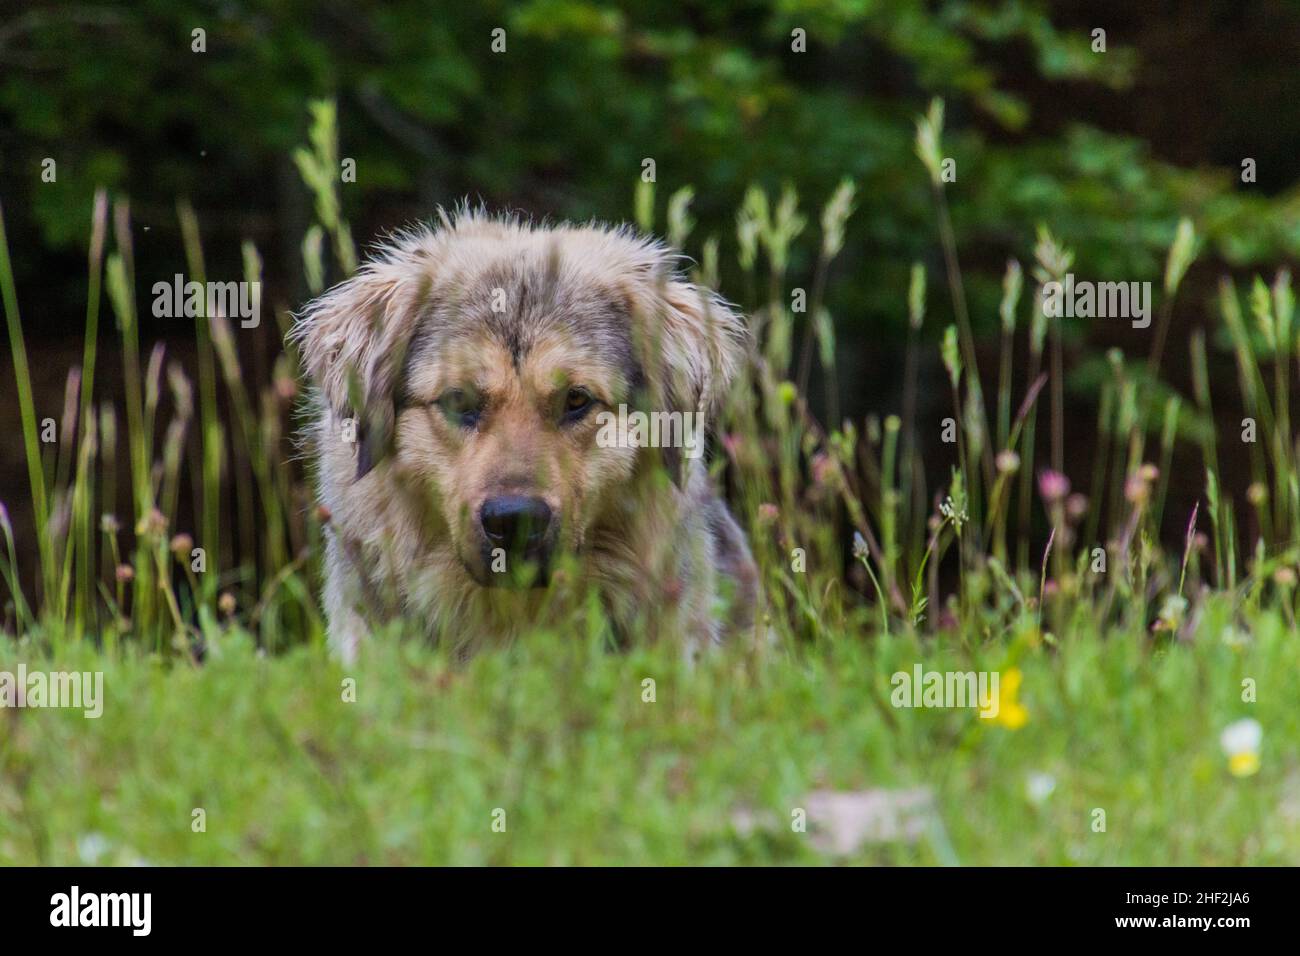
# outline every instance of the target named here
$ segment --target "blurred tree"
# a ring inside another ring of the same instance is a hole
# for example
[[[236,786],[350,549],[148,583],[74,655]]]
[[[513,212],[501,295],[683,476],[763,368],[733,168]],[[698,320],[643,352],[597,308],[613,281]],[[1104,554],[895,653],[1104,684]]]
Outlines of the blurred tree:
[[[1096,51],[1089,13],[1066,6],[1072,28],[1055,27],[1044,3],[900,0],[722,0],[615,4],[582,0],[459,3],[447,0],[140,0],[70,3],[36,0],[0,16],[0,194],[11,216],[20,276],[49,275],[64,251],[69,278],[80,275],[92,190],[101,183],[132,197],[136,218],[156,236],[140,255],[178,258],[174,198],[192,197],[215,255],[236,264],[238,238],[251,235],[269,255],[271,276],[300,275],[295,256],[309,206],[288,155],[303,140],[310,97],[338,99],[344,156],[356,160],[356,183],[343,191],[359,240],[465,196],[555,216],[626,218],[643,158],[656,159],[660,200],[680,185],[695,185],[696,242],[717,234],[729,263],[735,210],[747,185],[793,183],[806,203],[821,204],[845,174],[858,182],[857,208],[830,301],[852,342],[854,328],[903,327],[902,299],[913,259],[935,260],[933,213],[926,178],[913,152],[913,119],[936,94],[949,103],[945,153],[956,160],[956,182],[946,187],[969,278],[976,327],[992,328],[1003,259],[1029,252],[1036,222],[1047,221],[1088,271],[1129,279],[1156,275],[1180,212],[1194,215],[1218,254],[1235,265],[1261,262],[1300,251],[1300,200],[1291,181],[1273,182],[1273,199],[1241,189],[1236,168],[1181,169],[1154,159],[1146,142],[1073,122],[1072,100],[1098,118],[1118,110],[1141,67],[1123,40],[1136,34],[1133,10],[1112,4],[1105,52]],[[49,282],[47,301],[28,310],[77,305],[78,286]],[[1297,34],[1294,9],[1282,7],[1275,28]],[[41,182],[41,161],[57,163],[57,184]],[[1215,0],[1205,6],[1227,12],[1236,0]]]

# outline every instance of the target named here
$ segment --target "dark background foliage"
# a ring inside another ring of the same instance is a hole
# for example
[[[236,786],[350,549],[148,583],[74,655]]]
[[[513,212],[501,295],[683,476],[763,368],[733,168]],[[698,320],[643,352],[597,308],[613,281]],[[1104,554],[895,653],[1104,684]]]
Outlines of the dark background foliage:
[[[1186,392],[1186,335],[1191,326],[1217,326],[1212,301],[1220,273],[1271,272],[1300,252],[1299,5],[1278,0],[1200,2],[724,0],[694,3],[531,0],[522,3],[391,0],[142,0],[9,3],[0,6],[0,184],[40,407],[55,415],[81,345],[91,198],[97,185],[131,199],[141,287],[185,270],[175,201],[187,197],[199,214],[211,277],[238,278],[241,239],[253,239],[265,258],[269,302],[294,309],[306,299],[300,248],[312,206],[290,154],[306,137],[310,98],[337,99],[342,156],[356,159],[357,182],[343,187],[345,211],[360,244],[464,197],[541,216],[627,220],[643,158],[656,160],[660,200],[682,185],[695,186],[693,256],[709,235],[722,241],[723,292],[744,299],[735,263],[735,212],[748,185],[794,186],[811,215],[845,175],[857,182],[857,207],[827,289],[836,321],[841,408],[850,415],[893,410],[898,404],[908,271],[915,260],[930,267],[932,311],[923,335],[932,342],[951,320],[926,173],[914,154],[914,119],[937,94],[948,103],[944,151],[958,160],[958,181],[947,187],[976,330],[993,343],[1000,276],[1008,256],[1031,263],[1035,227],[1042,222],[1077,252],[1076,271],[1114,281],[1158,278],[1180,214],[1192,217],[1206,243],[1176,309],[1166,369],[1171,386]],[[1144,356],[1148,343],[1125,322],[1068,327],[1070,459],[1086,471],[1099,355],[1116,343]],[[190,322],[152,319],[145,309],[143,339],[164,338],[175,357],[192,349]],[[265,375],[278,347],[275,322],[241,341],[251,370]],[[26,501],[20,446],[14,441],[0,471],[0,500]],[[12,374],[0,375],[0,425],[18,433]],[[112,328],[104,330],[101,400],[114,394]],[[946,401],[942,369],[935,358],[922,373],[935,402]],[[1242,184],[1239,164],[1248,156],[1258,163],[1258,182]],[[1106,29],[1107,53],[1091,52],[1090,32]],[[791,30],[807,31],[807,53],[791,52]],[[491,31],[506,29],[507,53],[491,52]],[[57,183],[40,181],[46,157],[57,161]],[[195,28],[206,30],[206,53],[191,52]],[[1213,374],[1232,378],[1231,360],[1220,354]],[[792,262],[792,282],[812,265],[806,258]]]

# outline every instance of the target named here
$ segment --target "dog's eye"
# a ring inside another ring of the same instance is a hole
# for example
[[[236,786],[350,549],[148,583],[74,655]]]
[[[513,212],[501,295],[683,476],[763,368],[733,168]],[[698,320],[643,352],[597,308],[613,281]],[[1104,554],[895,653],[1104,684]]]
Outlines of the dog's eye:
[[[562,421],[566,423],[578,421],[588,413],[594,404],[594,400],[590,393],[581,388],[570,388],[566,394],[564,405]]]
[[[476,424],[481,414],[481,402],[477,395],[461,389],[451,389],[438,398],[436,403],[452,423],[464,427],[471,427]]]

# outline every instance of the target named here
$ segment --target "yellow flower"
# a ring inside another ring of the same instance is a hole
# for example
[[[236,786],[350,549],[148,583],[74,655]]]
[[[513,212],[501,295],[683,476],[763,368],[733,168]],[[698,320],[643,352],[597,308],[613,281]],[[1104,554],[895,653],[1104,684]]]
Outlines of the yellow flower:
[[[1028,710],[1017,701],[1018,691],[1024,677],[1018,668],[1011,668],[1002,675],[999,687],[998,710],[994,721],[1009,729],[1014,730],[1024,726],[1028,719]]]
[[[1259,771],[1261,763],[1259,754],[1262,741],[1262,727],[1257,721],[1247,718],[1232,723],[1225,728],[1220,737],[1221,746],[1228,757],[1228,770],[1234,777],[1249,777]]]
[[[1260,759],[1258,753],[1248,752],[1242,752],[1230,756],[1228,765],[1230,773],[1234,776],[1241,777],[1251,776],[1260,769]]]

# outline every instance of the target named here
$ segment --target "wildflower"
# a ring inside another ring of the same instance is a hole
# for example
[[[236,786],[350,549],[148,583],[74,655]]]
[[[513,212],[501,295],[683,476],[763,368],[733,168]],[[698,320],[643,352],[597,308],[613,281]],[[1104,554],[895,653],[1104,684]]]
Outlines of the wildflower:
[[[1136,505],[1143,505],[1149,500],[1151,487],[1159,476],[1159,470],[1154,464],[1146,463],[1139,467],[1137,471],[1128,477],[1125,483],[1125,495],[1127,500]]]
[[[759,505],[757,511],[758,524],[765,526],[773,524],[779,519],[779,509],[775,504],[768,502],[764,502]]]
[[[1276,569],[1273,574],[1273,580],[1279,587],[1286,588],[1294,587],[1297,581],[1297,577],[1296,573],[1292,568],[1283,566]]]
[[[1233,626],[1229,625],[1222,630],[1220,637],[1222,643],[1235,650],[1243,648],[1249,644],[1250,638],[1248,633]]]
[[[1020,458],[1018,454],[1011,450],[1007,449],[998,453],[995,460],[996,467],[999,473],[1004,474],[1012,474],[1018,471],[1020,464]]]
[[[236,600],[233,594],[228,591],[222,593],[218,600],[218,609],[220,613],[227,617],[232,616],[236,610],[237,604]]]
[[[101,530],[107,534],[114,534],[119,532],[120,526],[118,519],[112,514],[105,513],[101,517]]]
[[[169,546],[170,551],[179,558],[188,557],[193,547],[193,539],[191,535],[184,533],[179,533],[171,539]]]
[[[1188,603],[1186,599],[1177,595],[1170,595],[1165,598],[1156,620],[1152,626],[1152,631],[1159,632],[1176,633],[1180,628],[1185,615]]]
[[[157,507],[151,508],[149,512],[141,517],[136,527],[136,535],[144,537],[160,537],[166,532],[166,518]]]
[[[860,532],[855,531],[853,537],[853,541],[852,552],[854,557],[859,560],[865,560],[870,552],[866,540]]]
[[[116,580],[121,583],[129,583],[134,579],[135,575],[133,567],[128,564],[120,564],[116,567],[115,574]]]
[[[1125,479],[1124,493],[1126,500],[1135,505],[1145,505],[1150,495],[1149,483],[1138,472]]]
[[[111,849],[111,845],[108,839],[98,832],[91,832],[78,837],[76,845],[78,856],[82,863],[92,866],[97,865],[100,861]]]
[[[1220,743],[1228,759],[1228,767],[1231,774],[1238,777],[1251,776],[1260,769],[1260,758],[1259,753],[1262,740],[1262,726],[1252,718],[1245,718],[1228,725],[1220,734]]]
[[[1008,729],[1015,730],[1024,726],[1028,719],[1028,711],[1018,702],[1018,692],[1023,679],[1022,671],[1013,667],[1002,673],[999,685],[999,698],[997,715],[994,720]]]
[[[1068,496],[1066,503],[1066,514],[1069,519],[1076,522],[1080,520],[1086,515],[1088,507],[1088,497],[1080,493],[1075,493]]]
[[[1070,490],[1070,483],[1068,478],[1061,473],[1050,469],[1045,469],[1040,473],[1038,481],[1040,496],[1049,504],[1055,504],[1066,498]]]
[[[1051,773],[1032,771],[1026,776],[1026,795],[1030,802],[1036,806],[1043,804],[1056,788],[1056,779]]]
[[[1258,507],[1266,503],[1269,497],[1267,485],[1261,482],[1254,482],[1247,488],[1247,496],[1248,500],[1253,506]]]
[[[819,486],[830,485],[836,474],[834,461],[825,453],[819,452],[811,459],[810,468],[814,484]]]
[[[956,504],[950,495],[939,506],[941,514],[952,521],[959,533],[963,524],[970,519],[965,508]]]

